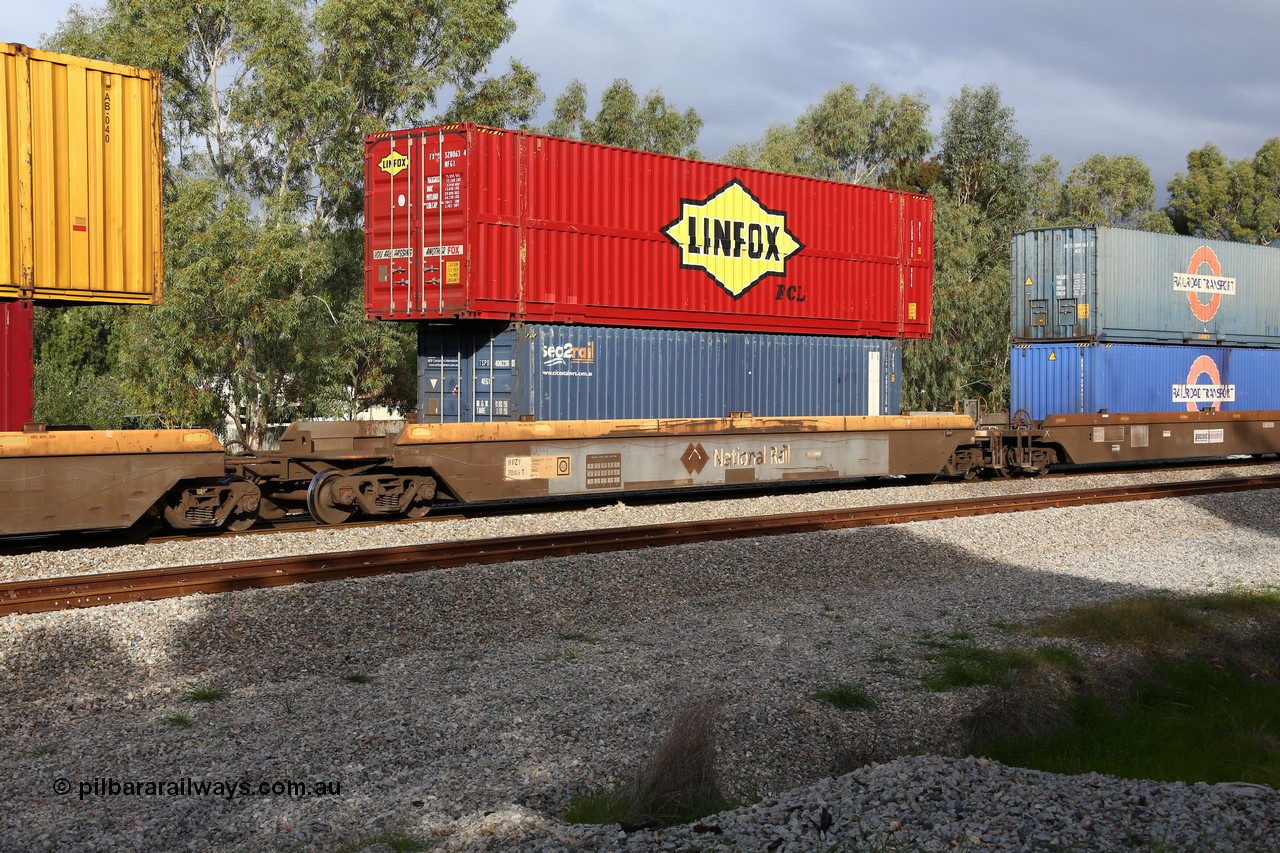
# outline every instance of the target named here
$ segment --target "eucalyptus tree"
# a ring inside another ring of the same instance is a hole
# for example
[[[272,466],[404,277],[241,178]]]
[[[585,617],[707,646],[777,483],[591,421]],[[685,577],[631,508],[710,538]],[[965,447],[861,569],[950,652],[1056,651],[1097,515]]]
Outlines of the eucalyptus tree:
[[[723,159],[728,163],[864,185],[911,188],[911,178],[932,147],[933,137],[928,129],[930,109],[922,93],[893,95],[873,84],[861,95],[853,85],[845,83],[826,93],[819,102],[806,110],[793,125],[776,124],[769,127],[760,141],[733,147]]]
[[[1211,143],[1187,154],[1187,171],[1180,173],[1167,185],[1170,196],[1167,211],[1178,233],[1265,245],[1280,238],[1280,137],[1273,137],[1264,143],[1253,157],[1231,162],[1217,146]]]
[[[1063,187],[1059,218],[1062,224],[1118,227],[1167,233],[1174,233],[1168,216],[1155,208],[1155,186],[1150,171],[1140,159],[1131,155],[1109,156],[1097,153],[1080,162],[1069,173]]]
[[[1060,162],[1050,155],[1045,155],[1030,165],[1029,192],[1029,200],[1022,227],[1029,229],[1047,227],[1061,224],[1061,213],[1063,202],[1063,185]]]
[[[935,226],[934,331],[931,340],[910,342],[904,354],[904,402],[910,409],[950,409],[959,398],[983,398],[993,410],[1008,404],[1009,292],[1010,239],[1014,230],[1024,226],[1035,198],[1035,180],[1044,178],[1044,163],[1038,171],[1030,164],[1029,141],[1017,131],[1013,110],[1002,103],[998,86],[989,83],[978,89],[966,86],[950,101],[937,154],[941,170],[935,189]]]
[[[601,94],[600,106],[594,117],[588,117],[589,101],[586,86],[578,78],[571,81],[555,102],[552,119],[544,130],[550,135],[641,150],[695,158],[700,156],[696,147],[697,139],[703,126],[703,120],[694,108],[689,107],[682,112],[656,89],[641,98],[627,78],[617,78]]]
[[[346,415],[373,403],[412,400],[411,388],[393,382],[414,355],[409,326],[360,322],[361,260],[362,155],[364,134],[430,121],[446,92],[453,95],[442,114],[495,122],[527,122],[542,99],[533,73],[517,62],[492,79],[484,74],[492,54],[515,31],[507,0],[199,0],[108,0],[101,10],[71,9],[48,48],[161,70],[164,82],[166,165],[166,276],[164,305],[130,313],[118,361],[149,407],[170,422],[218,426],[228,417],[249,444],[260,443],[269,423],[298,417]]]

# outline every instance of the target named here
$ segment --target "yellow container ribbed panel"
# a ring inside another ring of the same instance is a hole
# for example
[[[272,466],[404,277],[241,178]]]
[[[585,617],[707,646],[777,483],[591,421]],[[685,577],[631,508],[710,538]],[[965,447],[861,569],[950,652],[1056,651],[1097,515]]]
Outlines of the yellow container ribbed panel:
[[[0,173],[4,178],[0,208],[0,297],[83,302],[159,303],[162,293],[161,171],[163,166],[159,72],[79,58],[0,43]]]

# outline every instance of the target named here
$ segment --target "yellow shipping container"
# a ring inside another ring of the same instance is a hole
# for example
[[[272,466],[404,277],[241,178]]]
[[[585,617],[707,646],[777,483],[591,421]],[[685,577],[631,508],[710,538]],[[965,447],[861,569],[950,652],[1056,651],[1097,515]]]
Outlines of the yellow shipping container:
[[[158,72],[31,49],[21,45],[0,43],[0,256],[0,298],[109,303],[159,303],[162,292],[161,171],[162,167],[160,81]]]

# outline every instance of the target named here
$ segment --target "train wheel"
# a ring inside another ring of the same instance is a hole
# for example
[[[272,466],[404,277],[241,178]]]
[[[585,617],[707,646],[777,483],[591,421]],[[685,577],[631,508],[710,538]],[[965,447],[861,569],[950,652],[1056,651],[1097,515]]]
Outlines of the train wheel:
[[[426,517],[431,509],[430,503],[412,504],[405,512],[405,517],[414,519]]]
[[[336,469],[327,469],[316,474],[308,488],[306,502],[308,511],[315,520],[321,523],[335,525],[345,523],[353,514],[355,509],[345,509],[338,503],[334,487],[336,480],[342,477],[342,472]]]

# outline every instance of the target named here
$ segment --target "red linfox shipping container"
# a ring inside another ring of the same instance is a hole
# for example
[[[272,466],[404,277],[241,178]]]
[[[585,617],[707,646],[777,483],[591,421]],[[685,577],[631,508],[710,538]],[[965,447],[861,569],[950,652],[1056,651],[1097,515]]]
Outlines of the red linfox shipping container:
[[[463,124],[374,134],[366,139],[366,311],[370,318],[403,320],[476,319],[637,327],[766,331],[780,333],[922,338],[931,332],[933,246],[931,197],[742,168],[525,133]]]

